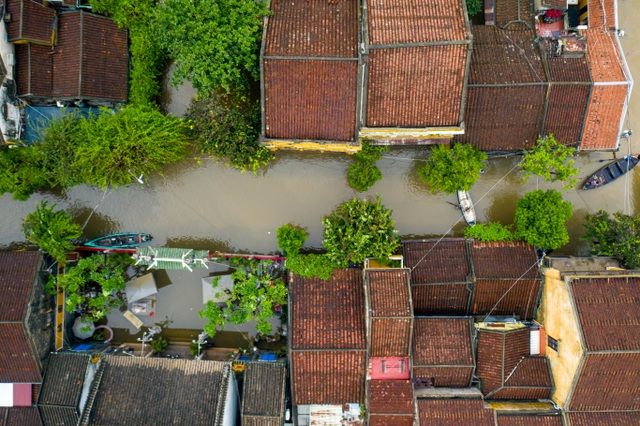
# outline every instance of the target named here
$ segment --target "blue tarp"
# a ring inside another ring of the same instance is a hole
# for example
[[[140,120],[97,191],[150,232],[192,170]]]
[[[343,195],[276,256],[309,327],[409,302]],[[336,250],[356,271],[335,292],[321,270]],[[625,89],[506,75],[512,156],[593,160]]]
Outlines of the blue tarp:
[[[59,118],[64,114],[71,113],[77,113],[87,117],[90,114],[96,114],[100,111],[98,107],[69,107],[61,108],[53,106],[32,106],[28,105],[25,110],[25,128],[23,134],[23,139],[26,143],[30,144],[38,140],[41,129],[46,128],[49,121]]]

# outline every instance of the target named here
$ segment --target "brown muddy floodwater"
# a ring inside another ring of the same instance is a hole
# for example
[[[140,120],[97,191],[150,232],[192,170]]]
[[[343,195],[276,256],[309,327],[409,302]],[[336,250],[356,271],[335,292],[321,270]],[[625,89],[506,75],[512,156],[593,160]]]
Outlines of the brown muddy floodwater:
[[[137,184],[104,193],[100,190],[84,186],[76,187],[61,195],[37,194],[25,202],[13,201],[9,195],[0,196],[0,246],[22,241],[21,220],[43,198],[72,211],[82,224],[95,207],[95,212],[89,220],[85,232],[90,237],[114,231],[144,231],[154,235],[156,244],[224,250],[243,250],[253,252],[269,252],[277,250],[275,231],[283,223],[294,222],[307,227],[310,233],[309,245],[319,246],[322,238],[321,218],[339,203],[357,194],[347,186],[345,172],[350,160],[347,155],[278,153],[276,161],[261,175],[243,174],[213,160],[206,160],[203,164],[185,163],[165,172],[163,177],[145,178],[145,185]],[[432,195],[417,180],[416,169],[426,155],[424,149],[394,149],[378,163],[385,177],[364,196],[380,195],[385,205],[392,209],[399,235],[441,235],[448,232],[459,235],[464,227],[458,210],[450,204],[455,202],[454,196]],[[534,178],[524,185],[515,168],[519,157],[491,159],[484,174],[471,191],[480,222],[490,220],[510,223],[513,218],[516,200],[526,192],[539,186]],[[579,240],[584,216],[599,209],[635,213],[640,211],[640,173],[637,168],[629,175],[629,180],[622,179],[598,190],[588,191],[568,190],[564,197],[573,203],[575,212],[570,224],[571,242],[562,252],[578,254],[585,251]],[[632,6],[636,0],[621,0],[620,5],[620,26],[627,31],[622,45],[634,78],[638,79],[640,67],[640,32],[636,31],[640,18],[640,9]],[[623,142],[619,153],[582,154],[577,161],[581,171],[581,180],[603,165],[600,161],[622,156],[630,149],[634,153],[640,152],[640,138],[634,136],[631,148],[628,141]],[[168,110],[173,113],[182,113],[193,93],[191,88],[183,87],[173,93],[168,100]],[[640,121],[637,88],[631,99],[628,129]],[[553,187],[540,183],[539,188]]]

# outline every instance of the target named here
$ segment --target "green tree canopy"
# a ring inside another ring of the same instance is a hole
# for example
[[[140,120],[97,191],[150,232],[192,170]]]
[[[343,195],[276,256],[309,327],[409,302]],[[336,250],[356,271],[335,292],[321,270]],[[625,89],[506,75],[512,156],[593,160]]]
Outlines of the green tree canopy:
[[[640,267],[640,216],[630,216],[619,212],[615,213],[611,216],[606,212],[601,210],[596,213],[591,215],[587,215],[584,226],[586,231],[583,237],[589,244],[593,255],[616,257],[625,267],[635,269]]]
[[[277,305],[281,306],[287,304],[287,289],[282,279],[274,277],[265,271],[269,269],[269,262],[258,262],[250,260],[237,260],[238,267],[232,275],[233,287],[224,302],[208,301],[204,309],[199,312],[200,317],[207,320],[204,330],[211,338],[229,322],[236,324],[242,324],[252,320],[256,320],[258,332],[267,335],[272,334],[272,328],[269,320],[274,316],[274,310]],[[215,290],[219,284],[215,279],[212,283]],[[216,296],[221,297],[226,293],[220,292]]]
[[[363,141],[362,146],[362,150],[354,155],[354,160],[349,166],[347,172],[347,176],[350,187],[358,191],[362,192],[366,191],[378,181],[382,178],[382,173],[376,165],[376,163],[388,149],[388,146],[379,146],[371,145],[367,142]]]
[[[561,193],[555,190],[536,190],[528,193],[518,201],[515,216],[515,233],[516,237],[525,241],[530,244],[543,249],[556,249],[568,244],[569,238],[566,223],[572,217],[573,208],[571,204],[563,199]]]
[[[470,16],[474,16],[483,10],[483,1],[481,0],[466,0],[467,10],[468,15]]]
[[[573,158],[575,154],[575,148],[561,145],[551,133],[550,135],[538,139],[534,148],[526,152],[522,160],[519,165],[524,174],[525,181],[532,175],[537,175],[541,177],[546,181],[551,182],[560,181],[565,182],[565,188],[570,188],[575,185],[578,171]]]
[[[485,224],[478,224],[465,228],[464,233],[465,238],[472,238],[481,241],[486,242],[509,241],[515,240],[515,237],[509,228],[506,226],[496,222],[492,222]]]
[[[386,258],[393,254],[399,246],[394,221],[391,216],[391,210],[383,206],[379,197],[372,201],[354,198],[339,205],[332,213],[325,217],[323,221],[324,229],[324,245],[330,260],[339,266],[346,267],[349,263],[362,264],[366,258]]]
[[[16,200],[27,200],[31,194],[40,189],[49,187],[49,180],[48,175],[43,168],[44,159],[41,151],[32,147],[24,147],[4,148],[0,147],[0,195],[7,193],[11,193]]]
[[[283,253],[288,256],[293,256],[298,254],[302,248],[308,236],[308,233],[306,229],[300,226],[291,223],[280,226],[277,231],[277,236],[278,244]]]
[[[418,174],[429,187],[432,192],[437,192],[454,193],[458,190],[469,190],[478,179],[487,159],[487,154],[468,144],[454,144],[452,148],[447,145],[438,145],[433,148],[424,166],[418,170]]]
[[[268,14],[267,2],[246,0],[165,0],[157,5],[156,36],[158,42],[176,62],[176,70],[173,77],[174,84],[188,78],[200,93],[207,95],[220,88],[230,92],[236,88],[246,86],[248,81],[257,81],[259,77],[258,59],[260,42],[262,34],[262,18]]]
[[[81,259],[74,267],[68,268],[63,275],[52,275],[48,285],[49,292],[55,288],[56,280],[58,285],[65,290],[65,304],[68,312],[78,312],[83,316],[95,322],[106,317],[112,309],[126,302],[126,297],[124,292],[126,281],[125,269],[131,262],[130,257],[125,255],[108,255],[97,254]]]
[[[25,236],[28,241],[37,245],[44,251],[48,253],[58,262],[62,264],[66,263],[66,253],[72,251],[75,247],[73,241],[82,235],[82,231],[79,225],[74,222],[70,215],[61,210],[55,211],[52,205],[51,208],[46,201],[41,201],[36,207],[34,211],[25,216],[22,227]]]
[[[308,236],[308,233],[305,228],[292,224],[286,224],[277,229],[278,245],[286,256],[286,268],[293,273],[300,276],[310,278],[315,277],[326,280],[331,277],[336,266],[334,262],[325,254],[312,253],[302,254],[300,252]]]

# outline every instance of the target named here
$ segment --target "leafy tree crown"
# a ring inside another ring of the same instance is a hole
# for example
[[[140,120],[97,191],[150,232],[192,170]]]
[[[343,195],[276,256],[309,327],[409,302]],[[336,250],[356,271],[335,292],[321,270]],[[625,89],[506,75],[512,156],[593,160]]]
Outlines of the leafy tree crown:
[[[575,154],[575,148],[561,145],[552,134],[549,135],[538,139],[534,148],[526,152],[522,160],[519,165],[524,174],[525,181],[532,175],[537,175],[543,178],[545,181],[552,182],[558,181],[565,182],[565,189],[572,188],[575,184],[578,171],[573,158]]]
[[[418,170],[418,174],[429,187],[432,192],[437,192],[454,193],[458,190],[469,190],[478,179],[487,159],[487,154],[468,144],[454,144],[452,148],[446,145],[438,145],[433,148],[424,166]]]
[[[627,268],[635,269],[640,268],[640,215],[632,216],[617,212],[610,216],[607,212],[601,210],[594,214],[587,215],[584,225],[585,229],[585,233],[583,239],[587,241],[593,255],[615,257]]]
[[[515,236],[530,244],[543,249],[557,249],[569,243],[569,236],[566,225],[567,221],[571,218],[573,210],[572,205],[563,199],[561,193],[555,190],[536,190],[528,193],[518,201],[515,216]]]

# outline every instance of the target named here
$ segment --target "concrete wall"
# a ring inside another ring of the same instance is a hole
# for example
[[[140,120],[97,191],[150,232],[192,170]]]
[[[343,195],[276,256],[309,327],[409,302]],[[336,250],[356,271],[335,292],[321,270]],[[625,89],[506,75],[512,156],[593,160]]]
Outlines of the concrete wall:
[[[552,400],[563,408],[570,393],[575,375],[584,353],[579,324],[568,286],[561,277],[559,271],[555,269],[544,269],[545,277],[540,307],[538,311],[538,321],[543,324],[547,335],[558,340],[558,352],[547,346],[546,355],[549,361],[554,384]]]

